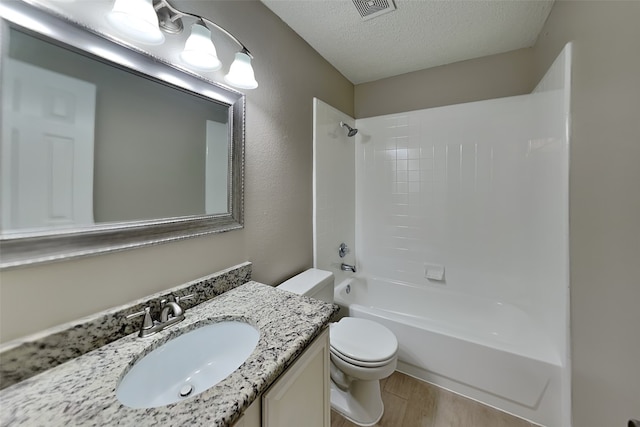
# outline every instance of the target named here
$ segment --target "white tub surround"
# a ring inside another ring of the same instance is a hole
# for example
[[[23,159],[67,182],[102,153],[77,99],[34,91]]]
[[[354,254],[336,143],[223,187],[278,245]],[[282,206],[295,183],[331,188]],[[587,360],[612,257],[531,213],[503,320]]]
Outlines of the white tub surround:
[[[331,235],[334,243],[323,246],[339,245],[341,237],[335,230],[356,229],[355,265],[364,282],[353,283],[349,314],[374,319],[393,330],[400,342],[399,369],[508,412],[551,427],[571,427],[569,332],[568,190],[571,48],[568,44],[532,94],[359,119],[355,122],[355,183],[348,183],[350,173],[343,173],[322,155],[316,157],[316,215],[328,207],[335,214],[343,211],[336,201],[355,199],[356,215],[353,223],[348,215],[333,215],[330,222],[316,222],[315,236]],[[338,272],[337,256],[317,245],[316,265],[333,270],[338,284],[355,275]],[[333,123],[339,114],[329,108],[320,108],[315,123]],[[315,146],[332,146],[331,133],[317,125]],[[328,182],[340,182],[340,197],[325,197],[320,190]]]
[[[337,309],[334,305],[279,291],[272,287],[254,282],[249,282],[187,311],[185,320],[177,325],[144,339],[132,334],[113,342],[5,389],[0,392],[0,425],[95,426],[115,425],[134,426],[175,426],[196,425],[229,426],[242,414],[323,330]],[[116,398],[115,391],[121,378],[135,362],[170,339],[201,326],[223,320],[238,320],[250,323],[259,329],[260,337],[257,347],[245,362],[227,378],[211,388],[179,403],[158,408],[134,409],[122,405]]]
[[[355,217],[355,148],[358,136],[349,137],[347,129],[340,126],[341,121],[354,127],[354,119],[314,97],[313,103],[314,111],[314,136],[313,140],[314,158],[313,176],[314,206],[314,267],[332,272],[337,283],[352,274],[340,269],[342,262],[356,267]],[[349,247],[344,257],[339,257],[339,246],[343,242]]]

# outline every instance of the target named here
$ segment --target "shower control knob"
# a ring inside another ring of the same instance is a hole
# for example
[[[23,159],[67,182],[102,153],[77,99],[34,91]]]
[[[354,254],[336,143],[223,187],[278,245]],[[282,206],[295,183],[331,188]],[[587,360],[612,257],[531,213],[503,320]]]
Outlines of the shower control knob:
[[[342,259],[343,258],[347,255],[346,254],[350,252],[350,250],[346,244],[345,243],[341,243],[339,247],[339,255]]]

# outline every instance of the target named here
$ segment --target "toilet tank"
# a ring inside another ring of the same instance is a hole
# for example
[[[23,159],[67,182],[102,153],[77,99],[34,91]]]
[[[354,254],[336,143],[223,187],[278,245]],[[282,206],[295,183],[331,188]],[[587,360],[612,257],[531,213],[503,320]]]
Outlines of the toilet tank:
[[[327,302],[334,302],[334,276],[332,272],[311,268],[295,276],[279,285],[277,289],[285,290],[296,294],[310,297]]]

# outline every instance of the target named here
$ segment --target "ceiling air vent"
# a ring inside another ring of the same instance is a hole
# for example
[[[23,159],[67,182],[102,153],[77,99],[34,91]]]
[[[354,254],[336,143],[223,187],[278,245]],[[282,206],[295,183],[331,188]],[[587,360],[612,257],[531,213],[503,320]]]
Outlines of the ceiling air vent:
[[[368,20],[393,11],[396,10],[395,3],[394,5],[393,0],[352,0],[356,8],[361,16],[363,20]]]

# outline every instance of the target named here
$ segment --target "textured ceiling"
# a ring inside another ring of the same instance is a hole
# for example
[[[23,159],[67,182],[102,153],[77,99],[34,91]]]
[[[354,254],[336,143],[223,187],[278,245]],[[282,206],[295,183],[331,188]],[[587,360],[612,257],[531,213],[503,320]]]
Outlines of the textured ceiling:
[[[553,4],[553,0],[494,0],[490,1],[432,0],[395,0],[397,10],[366,21],[362,20],[351,0],[260,0],[355,85],[413,71],[532,46],[535,42]]]

